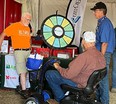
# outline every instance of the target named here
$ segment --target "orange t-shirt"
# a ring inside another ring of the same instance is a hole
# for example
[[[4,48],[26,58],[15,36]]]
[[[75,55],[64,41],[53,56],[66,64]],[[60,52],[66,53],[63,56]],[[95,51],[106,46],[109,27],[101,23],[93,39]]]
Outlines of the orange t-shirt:
[[[21,22],[16,22],[18,23],[14,23],[7,27],[4,31],[5,34],[9,37],[10,35],[12,43],[12,47],[15,49],[20,48],[21,49],[30,48],[30,38],[31,40],[30,30],[28,26],[24,26]]]

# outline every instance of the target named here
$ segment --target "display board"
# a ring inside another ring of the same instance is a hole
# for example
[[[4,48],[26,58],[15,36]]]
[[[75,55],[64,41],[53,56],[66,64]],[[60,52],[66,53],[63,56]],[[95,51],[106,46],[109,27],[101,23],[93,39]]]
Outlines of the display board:
[[[43,21],[41,28],[42,32],[42,37],[44,41],[50,48],[54,48],[59,49],[64,48],[71,44],[74,38],[75,32],[74,34],[74,29],[71,23],[66,17],[59,15],[52,15],[48,17]]]
[[[9,88],[16,88],[17,85],[19,85],[19,76],[16,70],[16,66],[14,54],[8,54],[6,55],[5,56],[5,68],[4,71],[5,71],[4,75],[5,73],[4,78],[4,87]],[[30,88],[29,78],[27,74],[26,87],[26,88]]]

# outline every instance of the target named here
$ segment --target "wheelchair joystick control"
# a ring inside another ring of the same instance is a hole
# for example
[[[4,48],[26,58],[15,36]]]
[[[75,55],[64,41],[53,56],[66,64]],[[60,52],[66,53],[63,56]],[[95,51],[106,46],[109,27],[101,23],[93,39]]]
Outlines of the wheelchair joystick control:
[[[60,65],[60,60],[59,60],[55,58],[50,58],[52,59],[48,60],[49,61],[49,65],[53,66],[54,63],[59,63]]]

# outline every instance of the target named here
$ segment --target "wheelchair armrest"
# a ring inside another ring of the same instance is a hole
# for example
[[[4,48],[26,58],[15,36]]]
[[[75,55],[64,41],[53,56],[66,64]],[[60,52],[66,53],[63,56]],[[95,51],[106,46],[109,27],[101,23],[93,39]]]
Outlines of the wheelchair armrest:
[[[83,88],[74,87],[64,84],[60,86],[62,87],[62,89],[73,92],[82,92],[83,90]]]

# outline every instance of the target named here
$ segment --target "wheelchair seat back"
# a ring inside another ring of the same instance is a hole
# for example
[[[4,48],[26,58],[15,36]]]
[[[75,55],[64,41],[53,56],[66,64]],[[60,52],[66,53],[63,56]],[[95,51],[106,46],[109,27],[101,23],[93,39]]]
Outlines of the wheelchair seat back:
[[[105,77],[107,70],[106,72],[106,68],[102,68],[104,69],[95,70],[90,76],[87,82],[87,86],[85,87],[83,92],[85,93],[83,94],[89,95],[93,93],[94,92],[94,88],[98,85],[99,81],[103,79]]]

